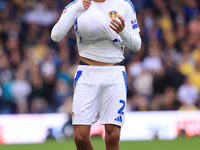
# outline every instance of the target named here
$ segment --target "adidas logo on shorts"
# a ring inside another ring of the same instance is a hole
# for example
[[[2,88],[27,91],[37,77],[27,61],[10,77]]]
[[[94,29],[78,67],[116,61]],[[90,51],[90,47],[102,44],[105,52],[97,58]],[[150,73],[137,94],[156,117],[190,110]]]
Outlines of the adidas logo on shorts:
[[[115,121],[122,122],[122,118],[121,115],[115,119]]]

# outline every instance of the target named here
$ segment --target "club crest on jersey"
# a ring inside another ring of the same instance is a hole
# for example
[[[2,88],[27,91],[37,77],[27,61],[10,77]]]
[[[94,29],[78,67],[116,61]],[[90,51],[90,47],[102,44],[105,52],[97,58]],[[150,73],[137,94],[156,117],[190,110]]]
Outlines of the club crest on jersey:
[[[109,15],[111,19],[116,19],[118,15],[117,11],[111,11],[110,10]]]

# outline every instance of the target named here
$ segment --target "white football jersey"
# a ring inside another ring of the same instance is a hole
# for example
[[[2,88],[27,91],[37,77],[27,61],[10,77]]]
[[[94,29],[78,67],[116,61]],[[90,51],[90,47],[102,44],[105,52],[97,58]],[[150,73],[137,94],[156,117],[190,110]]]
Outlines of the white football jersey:
[[[119,35],[109,27],[110,22],[113,18],[119,21],[118,17],[116,16],[121,15],[125,21],[125,28],[132,34],[137,34],[140,30],[137,22],[135,8],[130,0],[107,0],[104,2],[96,2],[92,1],[92,3],[88,9],[83,11],[77,16],[74,27],[75,27],[77,39],[77,43],[80,56],[97,61],[101,62],[112,63],[116,63],[122,61],[124,58],[124,48],[125,44]]]

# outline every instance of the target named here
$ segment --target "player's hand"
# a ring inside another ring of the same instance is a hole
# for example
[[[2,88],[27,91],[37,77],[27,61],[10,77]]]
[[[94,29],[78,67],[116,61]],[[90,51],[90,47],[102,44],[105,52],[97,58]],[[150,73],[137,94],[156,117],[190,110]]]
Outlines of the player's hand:
[[[112,25],[109,25],[111,29],[113,29],[116,33],[120,33],[124,28],[125,26],[125,22],[122,16],[120,15],[118,15],[118,17],[120,21],[120,22],[115,19],[111,19],[113,20],[110,22]]]
[[[91,4],[91,0],[82,0],[83,2],[83,6],[84,4],[85,9],[88,9]]]

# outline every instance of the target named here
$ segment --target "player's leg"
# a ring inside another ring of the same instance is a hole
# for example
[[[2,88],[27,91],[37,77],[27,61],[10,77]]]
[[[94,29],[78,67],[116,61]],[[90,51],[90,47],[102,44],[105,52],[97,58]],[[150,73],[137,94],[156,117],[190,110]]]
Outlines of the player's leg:
[[[121,127],[116,125],[108,124],[106,124],[105,127],[105,138],[106,150],[119,150],[120,144],[120,133]]]
[[[89,125],[75,125],[73,126],[74,130],[74,139],[77,150],[94,150],[94,148],[91,141],[90,136],[90,130],[91,126]]]
[[[98,114],[98,91],[99,87],[98,82],[98,74],[94,72],[96,71],[90,70],[94,67],[90,66],[80,65],[79,64],[77,73],[75,79],[75,87],[73,100],[72,117],[72,122],[74,130],[74,139],[77,150],[94,150],[93,146],[90,139],[90,131],[91,125],[97,121],[99,119]]]
[[[106,129],[105,136],[106,150],[119,150],[120,143],[119,145],[120,137],[120,130],[124,123],[125,117],[125,110],[124,112],[126,105],[126,78],[124,69],[125,68],[117,66],[119,67],[114,67],[112,68],[114,69],[109,72],[103,73],[106,74],[102,78],[106,79],[103,81],[106,83],[102,86],[105,88],[102,88],[101,95],[99,102],[99,106],[100,122],[105,125],[105,131]]]

